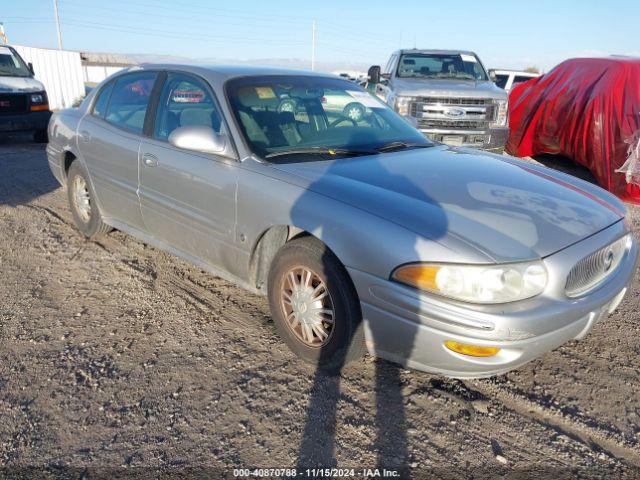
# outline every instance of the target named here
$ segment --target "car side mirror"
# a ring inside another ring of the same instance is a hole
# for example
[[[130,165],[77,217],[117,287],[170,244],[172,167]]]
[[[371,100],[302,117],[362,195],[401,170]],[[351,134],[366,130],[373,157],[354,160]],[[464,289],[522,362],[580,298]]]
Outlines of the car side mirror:
[[[489,77],[491,80],[491,81],[495,83],[496,81],[496,75],[494,70],[489,70]]]
[[[33,63],[29,62],[28,64],[28,68],[32,76],[33,75],[35,74],[34,70]]]
[[[177,128],[170,134],[168,140],[171,145],[175,147],[191,151],[211,154],[228,157],[232,157],[230,142],[225,134],[217,133],[210,127],[203,125],[190,125]]]
[[[381,75],[381,67],[379,66],[371,66],[368,71],[368,80],[369,84],[371,84],[375,85],[379,83],[380,83]]]

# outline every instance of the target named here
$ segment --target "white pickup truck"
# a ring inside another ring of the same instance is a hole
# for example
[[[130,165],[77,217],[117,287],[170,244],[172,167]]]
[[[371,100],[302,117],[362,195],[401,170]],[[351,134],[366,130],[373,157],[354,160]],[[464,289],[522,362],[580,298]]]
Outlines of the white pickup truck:
[[[369,69],[368,88],[409,120],[429,138],[449,145],[471,147],[498,152],[502,152],[508,137],[508,97],[505,91],[494,84],[475,52],[444,50],[422,50],[412,49],[393,52],[383,71],[378,65]]]

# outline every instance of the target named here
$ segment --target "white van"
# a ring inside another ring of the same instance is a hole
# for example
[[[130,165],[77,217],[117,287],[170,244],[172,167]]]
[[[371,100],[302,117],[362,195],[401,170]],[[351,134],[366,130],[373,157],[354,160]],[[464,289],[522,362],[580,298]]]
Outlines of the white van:
[[[15,49],[7,45],[0,45],[0,135],[9,132],[29,131],[34,132],[34,140],[38,142],[47,142],[47,128],[51,113],[46,92],[42,83],[35,79],[32,65],[25,63]]]

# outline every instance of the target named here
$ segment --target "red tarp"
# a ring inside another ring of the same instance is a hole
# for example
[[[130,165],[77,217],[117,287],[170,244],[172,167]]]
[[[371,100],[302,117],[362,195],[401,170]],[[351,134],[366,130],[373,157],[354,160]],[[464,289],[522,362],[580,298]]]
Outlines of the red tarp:
[[[640,163],[637,159],[640,149],[638,145],[640,138],[640,58],[581,58],[564,61],[547,74],[518,85],[510,92],[510,137],[506,148],[510,154],[522,157],[546,153],[563,155],[588,168],[602,187],[629,201],[640,204]],[[623,174],[615,172],[625,165]]]

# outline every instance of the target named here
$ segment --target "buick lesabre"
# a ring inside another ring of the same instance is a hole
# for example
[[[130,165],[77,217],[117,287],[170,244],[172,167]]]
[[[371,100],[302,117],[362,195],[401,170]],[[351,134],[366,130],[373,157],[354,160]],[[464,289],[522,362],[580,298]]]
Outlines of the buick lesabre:
[[[335,368],[368,352],[409,367],[455,377],[481,377],[509,371],[567,342],[582,337],[619,305],[636,268],[638,247],[628,228],[624,205],[606,191],[576,178],[510,157],[433,143],[378,99],[351,82],[333,76],[275,69],[149,65],[120,72],[105,80],[78,108],[56,112],[49,125],[48,159],[52,172],[67,191],[70,208],[79,231],[91,240],[116,228],[259,294],[267,295],[276,328],[285,344],[304,359],[325,368]],[[361,106],[358,117],[347,115],[342,107],[329,105],[333,98],[350,98],[349,103]]]

